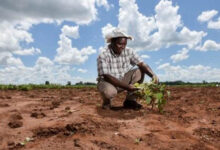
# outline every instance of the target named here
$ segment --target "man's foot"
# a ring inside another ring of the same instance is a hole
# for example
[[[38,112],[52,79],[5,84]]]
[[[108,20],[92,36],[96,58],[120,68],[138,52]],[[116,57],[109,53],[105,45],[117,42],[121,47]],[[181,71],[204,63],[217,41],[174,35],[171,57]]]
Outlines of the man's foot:
[[[142,105],[138,103],[134,100],[125,100],[123,104],[123,107],[127,109],[131,109],[138,110],[142,108]]]
[[[104,103],[103,102],[102,109],[109,110],[111,109],[111,104],[109,103],[106,104]]]

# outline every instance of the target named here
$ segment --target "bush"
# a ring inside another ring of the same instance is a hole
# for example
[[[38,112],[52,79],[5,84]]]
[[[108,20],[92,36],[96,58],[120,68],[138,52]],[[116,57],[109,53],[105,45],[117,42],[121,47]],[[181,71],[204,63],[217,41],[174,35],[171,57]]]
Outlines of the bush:
[[[49,85],[51,83],[49,81],[45,81],[45,85]]]

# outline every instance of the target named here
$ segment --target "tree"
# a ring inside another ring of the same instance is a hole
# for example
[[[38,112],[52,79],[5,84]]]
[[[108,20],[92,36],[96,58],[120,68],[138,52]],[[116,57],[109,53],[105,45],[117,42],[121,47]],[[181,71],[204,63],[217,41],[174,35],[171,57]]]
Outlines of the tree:
[[[69,87],[71,85],[71,81],[68,81],[67,84]]]
[[[45,85],[49,85],[51,83],[49,81],[45,81]]]

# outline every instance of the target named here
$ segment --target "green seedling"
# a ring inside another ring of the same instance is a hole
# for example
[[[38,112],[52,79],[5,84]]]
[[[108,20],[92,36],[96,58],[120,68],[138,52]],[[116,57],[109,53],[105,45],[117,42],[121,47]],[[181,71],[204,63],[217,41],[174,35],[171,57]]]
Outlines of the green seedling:
[[[141,142],[141,138],[136,138],[135,140],[135,144],[139,144]]]
[[[34,138],[26,137],[25,141],[27,142],[34,141]]]
[[[34,138],[26,137],[24,141],[19,143],[21,146],[25,146],[28,142],[34,141]]]
[[[22,146],[25,146],[26,144],[26,142],[20,142],[21,147]]]
[[[135,83],[134,86],[140,90],[136,91],[137,96],[141,99],[144,99],[146,103],[146,104],[150,104],[152,107],[153,110],[155,106],[157,107],[160,113],[163,113],[163,109],[167,101],[167,100],[170,96],[170,91],[167,91],[165,85],[157,84],[153,82],[149,82],[151,83],[146,83],[138,84],[140,83]]]

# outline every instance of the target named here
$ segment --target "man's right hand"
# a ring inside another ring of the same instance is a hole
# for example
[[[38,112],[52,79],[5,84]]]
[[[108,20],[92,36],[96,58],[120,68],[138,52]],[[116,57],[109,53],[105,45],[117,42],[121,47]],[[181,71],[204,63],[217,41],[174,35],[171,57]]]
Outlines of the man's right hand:
[[[125,90],[132,92],[132,91],[136,91],[140,89],[138,88],[137,88],[132,85],[128,85],[128,88]]]
[[[139,89],[137,88],[132,85],[127,85],[127,84],[122,82],[116,78],[110,75],[106,74],[105,76],[104,74],[104,79],[110,83],[117,87],[119,87],[125,90],[132,92],[132,91],[136,91]]]

